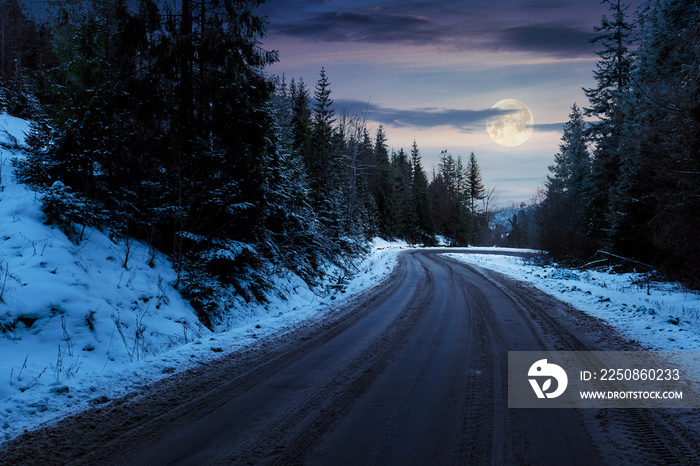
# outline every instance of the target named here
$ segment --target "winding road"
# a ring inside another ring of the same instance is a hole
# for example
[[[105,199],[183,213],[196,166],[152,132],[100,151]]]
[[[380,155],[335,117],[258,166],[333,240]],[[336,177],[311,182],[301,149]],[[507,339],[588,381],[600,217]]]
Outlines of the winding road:
[[[639,350],[602,323],[519,282],[454,261],[434,250],[414,249],[402,253],[394,273],[380,285],[302,329],[263,339],[251,348],[234,353],[206,366],[163,380],[146,391],[68,418],[49,428],[25,434],[0,451],[1,464],[240,464],[431,464],[647,464],[663,462],[699,464],[697,421],[693,411],[641,410],[508,409],[507,398],[507,352],[517,350]]]

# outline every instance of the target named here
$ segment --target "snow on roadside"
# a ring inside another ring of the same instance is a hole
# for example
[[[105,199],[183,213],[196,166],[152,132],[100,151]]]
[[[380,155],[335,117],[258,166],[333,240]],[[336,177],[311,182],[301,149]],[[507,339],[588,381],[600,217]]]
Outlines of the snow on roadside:
[[[329,308],[380,282],[392,272],[398,252],[407,244],[374,241],[371,252],[357,267],[356,273],[350,277],[329,266],[330,275],[324,286],[312,289],[296,275],[280,272],[272,277],[277,289],[264,304],[248,304],[241,300],[233,304],[232,315],[226,322],[227,332],[213,333],[199,324],[195,312],[173,287],[177,275],[167,257],[156,253],[153,257],[147,245],[111,237],[98,229],[87,230],[84,240],[75,245],[60,229],[43,224],[40,196],[28,187],[15,182],[10,159],[22,155],[9,149],[0,150],[0,443],[47,422],[130,393],[158,379],[236,350],[266,335],[294,328],[305,321],[322,316]],[[26,121],[0,114],[0,141],[10,146],[22,141],[27,127]]]
[[[503,249],[475,249],[476,254],[445,254],[466,263],[505,274],[516,279],[532,283],[536,288],[572,305],[582,311],[604,320],[613,326],[622,334],[653,350],[668,351],[700,349],[700,293],[688,290],[678,284],[662,282],[648,282],[642,274],[616,274],[597,271],[583,271],[551,266],[535,265],[520,257],[501,255],[494,255]],[[477,254],[484,251],[491,254]]]

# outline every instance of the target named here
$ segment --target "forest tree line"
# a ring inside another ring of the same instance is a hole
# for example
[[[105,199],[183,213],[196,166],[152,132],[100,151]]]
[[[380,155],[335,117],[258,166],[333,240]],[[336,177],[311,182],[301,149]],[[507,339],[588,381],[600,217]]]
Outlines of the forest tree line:
[[[388,148],[385,128],[370,131],[362,117],[335,112],[329,78],[323,69],[311,90],[302,80],[267,76],[264,68],[278,59],[276,53],[260,48],[266,25],[254,12],[262,1],[83,1],[63,2],[52,24],[36,24],[25,14],[18,0],[2,0],[3,33],[0,74],[0,104],[7,112],[33,120],[26,157],[16,163],[18,177],[42,190],[46,217],[80,242],[86,226],[109,228],[115,235],[140,239],[175,259],[182,291],[200,311],[204,321],[222,311],[216,291],[223,283],[248,299],[263,299],[270,264],[282,265],[315,284],[329,262],[350,268],[348,258],[360,252],[365,240],[377,236],[430,244],[441,234],[457,245],[491,242],[486,191],[474,153],[465,161],[444,151],[432,173],[426,173],[416,141],[409,150]],[[595,87],[585,90],[588,105],[574,105],[540,201],[534,207],[512,217],[508,245],[544,248],[554,257],[580,265],[599,260],[598,252],[626,258],[625,264],[645,270],[656,268],[696,286],[700,285],[700,154],[700,12],[692,0],[647,0],[633,16],[622,0],[605,0],[610,9],[591,40],[598,50]]]
[[[591,41],[597,48],[599,58],[594,74],[597,85],[584,91],[589,101],[587,107],[574,104],[542,196],[544,200],[514,219],[515,230],[511,233],[517,244],[539,247],[548,251],[557,259],[580,265],[610,257],[630,268],[646,272],[656,270],[697,287],[700,283],[700,10],[696,0],[648,0],[634,13],[622,0],[604,0],[609,8]]]
[[[486,194],[475,154],[467,162],[444,151],[430,176],[425,170],[415,141],[409,151],[389,149],[384,127],[371,132],[362,117],[335,113],[329,79],[323,68],[312,90],[302,80],[267,76],[264,68],[278,59],[276,53],[260,47],[267,23],[254,12],[260,0],[175,1],[171,2],[108,0],[62,2],[53,22],[39,26],[26,16],[18,0],[1,0],[0,9],[16,18],[4,31],[0,92],[3,110],[32,120],[25,157],[15,161],[18,178],[43,190],[43,207],[48,221],[61,227],[76,242],[82,241],[86,226],[108,228],[113,235],[142,240],[173,258],[179,274],[181,291],[198,309],[204,322],[223,312],[216,291],[223,284],[247,299],[263,299],[271,264],[285,266],[313,284],[323,273],[328,262],[349,268],[348,258],[361,252],[367,239],[377,236],[433,244],[437,235],[447,236],[453,244],[466,245],[487,225],[480,219],[481,201]]]

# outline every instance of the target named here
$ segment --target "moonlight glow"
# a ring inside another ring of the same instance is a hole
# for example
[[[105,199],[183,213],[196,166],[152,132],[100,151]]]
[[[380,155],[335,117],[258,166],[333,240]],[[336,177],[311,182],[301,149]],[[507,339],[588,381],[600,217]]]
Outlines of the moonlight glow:
[[[528,140],[533,130],[534,119],[531,110],[523,103],[514,99],[505,99],[496,103],[492,108],[507,111],[487,123],[487,131],[494,142],[506,147],[514,147],[522,144]]]

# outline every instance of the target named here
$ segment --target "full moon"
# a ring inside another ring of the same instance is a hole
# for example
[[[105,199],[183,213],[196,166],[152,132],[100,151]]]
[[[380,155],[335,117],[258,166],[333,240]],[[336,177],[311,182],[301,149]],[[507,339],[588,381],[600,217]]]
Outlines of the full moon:
[[[487,131],[492,140],[500,145],[507,147],[514,147],[522,144],[528,140],[533,130],[534,119],[531,110],[523,103],[514,99],[505,99],[496,103],[492,108],[508,111],[491,120],[487,124]]]

